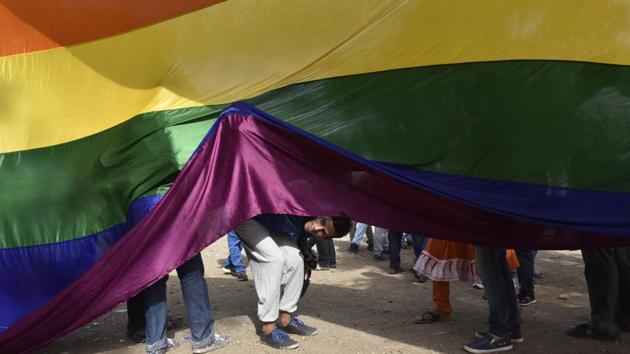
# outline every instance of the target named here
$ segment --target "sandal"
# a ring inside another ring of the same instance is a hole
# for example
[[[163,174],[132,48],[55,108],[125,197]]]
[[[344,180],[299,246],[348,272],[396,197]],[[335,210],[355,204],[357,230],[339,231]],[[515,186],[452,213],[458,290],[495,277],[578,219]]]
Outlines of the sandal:
[[[571,328],[565,333],[570,336],[580,338],[587,338],[599,340],[610,341],[614,341],[619,340],[619,335],[611,335],[601,334],[596,332],[591,329],[587,323],[584,323]]]
[[[419,324],[425,324],[432,323],[436,322],[440,320],[440,316],[434,312],[432,311],[427,311],[420,315],[419,315],[414,319],[414,323]]]

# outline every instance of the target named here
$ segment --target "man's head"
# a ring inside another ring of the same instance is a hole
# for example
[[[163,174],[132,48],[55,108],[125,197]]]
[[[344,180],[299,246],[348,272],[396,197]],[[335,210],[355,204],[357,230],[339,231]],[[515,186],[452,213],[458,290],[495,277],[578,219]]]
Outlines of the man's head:
[[[349,219],[342,217],[318,217],[307,222],[304,226],[305,231],[318,237],[324,239],[329,239],[342,237],[348,233],[351,227],[351,222]]]

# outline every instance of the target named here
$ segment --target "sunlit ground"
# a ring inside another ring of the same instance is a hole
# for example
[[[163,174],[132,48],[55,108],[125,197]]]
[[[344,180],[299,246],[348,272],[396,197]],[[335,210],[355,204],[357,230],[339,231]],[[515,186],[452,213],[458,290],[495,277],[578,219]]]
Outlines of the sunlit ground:
[[[463,353],[462,347],[472,340],[474,331],[486,329],[487,303],[482,297],[482,291],[473,289],[468,283],[453,283],[451,293],[455,313],[449,320],[428,325],[413,324],[414,316],[432,307],[430,282],[417,284],[409,272],[397,275],[386,274],[387,262],[375,262],[363,243],[359,255],[349,254],[347,238],[336,241],[338,269],[325,272],[315,272],[307,294],[300,304],[299,311],[304,322],[320,328],[320,334],[310,338],[295,337],[300,343],[300,348],[292,352],[324,353]],[[564,333],[568,327],[588,319],[589,309],[580,251],[544,251],[539,253],[536,263],[537,269],[544,272],[544,278],[537,281],[536,292],[538,303],[523,309],[523,333],[526,343],[515,346],[515,353],[630,353],[630,334],[624,334],[620,342],[610,343],[570,338]],[[227,256],[226,240],[222,239],[204,251],[206,274],[216,318],[216,331],[231,337],[231,344],[216,353],[276,353],[280,352],[261,344],[255,332],[256,312],[256,298],[252,281],[240,282],[228,275],[223,275],[218,262]],[[126,310],[124,305],[38,352],[40,353],[144,353],[144,345],[132,343],[126,339]],[[177,276],[173,275],[169,281],[169,310],[176,315],[185,316]],[[183,328],[173,334],[183,345],[172,353],[190,353],[190,347],[186,340],[190,330]],[[409,269],[413,258],[411,249],[402,250],[403,265]]]

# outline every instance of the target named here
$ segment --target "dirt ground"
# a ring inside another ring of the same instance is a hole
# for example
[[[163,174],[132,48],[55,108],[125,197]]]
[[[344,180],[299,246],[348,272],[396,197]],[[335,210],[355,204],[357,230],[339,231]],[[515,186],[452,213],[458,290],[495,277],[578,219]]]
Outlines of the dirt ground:
[[[410,272],[391,276],[385,272],[388,262],[375,262],[363,244],[359,254],[348,253],[349,242],[345,239],[336,241],[338,269],[315,272],[308,293],[300,303],[299,313],[304,321],[319,328],[320,332],[317,336],[306,338],[294,337],[301,343],[294,353],[464,353],[462,346],[472,340],[475,330],[486,330],[487,304],[482,297],[482,291],[473,289],[468,283],[453,283],[451,293],[455,314],[448,320],[428,325],[413,324],[415,314],[432,308],[430,281],[424,284],[415,283]],[[544,272],[544,277],[536,282],[537,303],[523,310],[523,332],[525,343],[515,345],[514,353],[630,353],[630,334],[624,332],[621,341],[612,343],[572,338],[564,334],[567,327],[588,320],[589,309],[580,251],[541,251],[536,260],[536,269]],[[220,261],[227,256],[226,240],[222,239],[206,249],[203,256],[206,267],[206,277],[216,318],[215,328],[219,333],[229,336],[231,343],[216,353],[277,353],[278,351],[261,344],[255,332],[256,314],[256,296],[252,281],[240,282],[221,272]],[[144,345],[131,342],[126,339],[126,309],[123,305],[37,353],[144,353]],[[176,275],[168,281],[169,309],[175,315],[186,316]],[[171,353],[190,353],[190,347],[186,340],[189,335],[189,328],[185,327],[172,333],[183,345]],[[403,249],[401,256],[405,268],[410,268],[413,257],[411,249]],[[561,294],[569,297],[565,300],[558,298]]]

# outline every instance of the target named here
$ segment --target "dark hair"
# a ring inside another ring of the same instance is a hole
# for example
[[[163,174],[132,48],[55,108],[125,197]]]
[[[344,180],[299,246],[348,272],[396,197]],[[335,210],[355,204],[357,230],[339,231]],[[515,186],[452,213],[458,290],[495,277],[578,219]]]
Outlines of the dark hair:
[[[333,238],[337,238],[345,236],[350,230],[352,225],[350,220],[348,218],[342,217],[331,217],[335,231],[335,236],[334,234]]]

